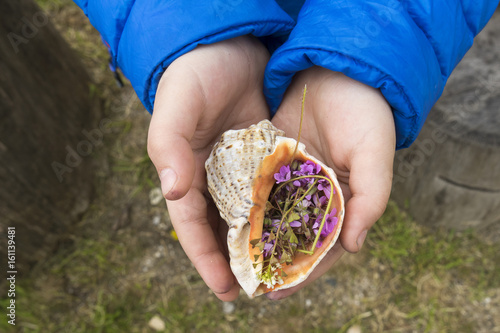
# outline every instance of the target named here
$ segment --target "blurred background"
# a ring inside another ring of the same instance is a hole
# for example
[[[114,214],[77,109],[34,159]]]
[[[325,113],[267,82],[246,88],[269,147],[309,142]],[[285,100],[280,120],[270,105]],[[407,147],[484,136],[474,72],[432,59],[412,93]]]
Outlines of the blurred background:
[[[0,5],[0,254],[1,258],[0,307],[3,311],[0,327],[1,332],[344,332],[500,332],[500,162],[500,11],[476,39],[475,45],[455,70],[440,101],[435,107],[415,145],[396,154],[393,193],[385,214],[370,232],[361,253],[347,256],[315,283],[283,301],[270,301],[263,297],[251,300],[243,293],[235,302],[221,302],[211,293],[185,255],[172,228],[154,168],[145,151],[149,116],[125,78],[121,88],[108,67],[108,50],[79,8],[71,0],[3,0]],[[8,257],[8,241],[15,241],[15,261]],[[11,322],[11,300],[15,300],[15,327]],[[5,278],[15,275],[15,285]]]

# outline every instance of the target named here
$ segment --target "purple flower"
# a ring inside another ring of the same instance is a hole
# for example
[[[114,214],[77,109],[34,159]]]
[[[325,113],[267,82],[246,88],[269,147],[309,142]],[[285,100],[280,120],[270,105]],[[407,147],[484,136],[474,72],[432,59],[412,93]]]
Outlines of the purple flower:
[[[307,199],[307,195],[306,198],[297,204],[297,208],[300,210],[304,210],[308,207],[312,205],[312,203]]]
[[[313,225],[313,230],[316,235],[318,231],[322,221],[322,216],[320,215],[315,221]]]
[[[331,192],[331,187],[330,183],[326,180],[325,179],[321,179],[318,183],[318,185],[317,187],[319,191],[323,191],[328,199],[330,199]],[[333,194],[335,194],[335,191],[333,191]]]
[[[307,161],[301,165],[300,168],[300,172],[304,175],[313,175],[314,173],[314,163],[310,161]]]
[[[335,208],[330,212],[330,213],[326,215],[325,221],[322,231],[321,229],[320,239],[318,240],[322,240],[328,236],[334,229],[338,222],[338,218],[334,216],[337,212]],[[323,216],[319,216],[316,220],[313,226],[313,230],[316,236],[318,232],[321,225],[322,220]],[[318,241],[317,246],[317,247],[321,247],[322,242]]]
[[[314,178],[305,178],[301,179],[295,180],[294,179],[293,184],[296,187],[303,187],[314,182]]]
[[[276,184],[290,180],[291,176],[290,166],[289,165],[285,165],[281,167],[279,172],[274,174],[274,178],[276,179]]]
[[[316,194],[313,198],[313,203],[314,203],[316,207],[320,208],[321,207],[327,202],[328,198],[325,196],[321,196],[321,197]]]
[[[264,257],[268,257],[274,246],[274,240],[270,241],[272,242],[266,242],[264,245],[264,249],[263,253]]]
[[[301,164],[299,170],[295,171],[294,170],[294,175],[300,176],[313,175],[317,175],[321,170],[321,166],[311,161],[305,161],[307,162]]]
[[[317,188],[318,188],[319,191],[323,191],[325,193],[326,197],[326,198],[330,199],[330,195],[331,193],[330,189],[330,185],[325,185],[321,183],[319,183]]]
[[[293,221],[288,224],[292,227],[301,227],[301,225],[302,225],[300,221]]]
[[[271,222],[272,228],[273,226],[273,231],[277,231],[277,229],[279,226],[281,222],[281,219],[272,219]],[[286,228],[286,224],[284,222],[281,227],[281,230],[284,230]]]
[[[339,218],[335,217],[336,211],[337,210],[333,211],[329,214],[326,215],[326,218],[324,227],[321,233],[321,236],[324,237],[328,236],[334,229],[337,224]]]
[[[314,165],[314,172],[316,175],[320,174],[321,170],[321,166],[318,164],[313,163]]]

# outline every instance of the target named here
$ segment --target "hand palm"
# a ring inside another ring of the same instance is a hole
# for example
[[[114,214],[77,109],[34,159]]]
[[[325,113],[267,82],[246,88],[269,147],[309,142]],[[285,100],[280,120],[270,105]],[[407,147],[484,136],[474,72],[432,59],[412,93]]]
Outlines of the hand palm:
[[[356,253],[362,245],[366,232],[380,216],[383,212],[387,203],[390,191],[392,175],[392,165],[395,148],[395,134],[392,114],[389,106],[379,91],[348,78],[341,74],[318,67],[314,67],[298,74],[288,89],[281,105],[272,121],[276,127],[284,130],[288,136],[297,137],[300,119],[300,106],[303,86],[307,84],[306,108],[302,130],[301,139],[309,153],[321,159],[336,172],[341,186],[346,204],[346,212],[343,229],[340,238],[342,247],[338,243],[304,283],[294,288],[278,292],[270,297],[279,298],[286,297],[322,275],[341,257],[345,250]]]
[[[176,60],[165,72],[159,85],[148,140],[148,149],[151,158],[162,178],[162,170],[172,169],[178,174],[172,188],[163,188],[171,219],[182,246],[204,280],[217,296],[223,300],[230,300],[237,297],[239,288],[228,265],[226,239],[227,230],[226,223],[220,219],[218,211],[207,195],[204,164],[214,143],[225,130],[243,128],[269,117],[262,90],[263,72],[268,59],[267,50],[255,40],[247,36],[207,46],[201,46]]]

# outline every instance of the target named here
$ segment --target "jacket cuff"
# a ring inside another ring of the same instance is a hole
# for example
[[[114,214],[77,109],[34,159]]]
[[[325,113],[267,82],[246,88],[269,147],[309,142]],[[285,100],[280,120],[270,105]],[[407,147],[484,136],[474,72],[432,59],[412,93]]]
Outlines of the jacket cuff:
[[[440,65],[430,42],[422,31],[398,1],[390,1],[386,4],[381,4],[375,1],[353,0],[346,2],[337,2],[312,0],[306,2],[298,18],[296,26],[290,35],[290,39],[274,53],[266,69],[265,82],[265,94],[272,111],[275,112],[294,74],[315,65],[343,73],[347,76],[363,83],[379,89],[392,107],[396,126],[397,148],[408,147],[417,136],[429,111],[442,92],[445,82],[440,70]]]
[[[293,27],[294,23],[286,13],[272,1],[263,0],[247,1],[236,0],[232,2],[183,0],[181,1],[136,1],[132,7],[124,28],[118,48],[117,58],[118,64],[133,86],[148,111],[152,112],[158,83],[165,68],[178,57],[194,49],[198,44],[210,44],[247,34],[252,34],[257,37],[272,35],[287,35]]]

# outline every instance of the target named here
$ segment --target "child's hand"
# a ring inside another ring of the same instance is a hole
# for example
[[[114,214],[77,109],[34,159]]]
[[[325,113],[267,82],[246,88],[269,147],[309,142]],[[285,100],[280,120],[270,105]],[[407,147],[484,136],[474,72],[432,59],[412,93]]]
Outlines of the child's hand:
[[[208,286],[221,300],[228,301],[237,298],[240,288],[230,269],[227,254],[227,225],[220,217],[215,206],[208,197],[204,165],[213,145],[225,130],[243,128],[270,117],[262,91],[263,73],[269,57],[267,50],[258,40],[249,36],[243,36],[214,44],[201,46],[175,60],[164,73],[157,89],[155,105],[148,136],[148,152],[159,174],[162,186],[162,191],[166,199],[171,220],[184,250]]]
[[[321,159],[336,171],[346,203],[346,209],[344,222],[340,237],[342,247],[337,244],[329,253],[306,281],[296,287],[270,294],[270,298],[277,299],[289,296],[323,274],[340,258],[344,251],[357,252],[363,244],[367,231],[383,213],[389,198],[392,182],[393,162],[395,151],[395,127],[390,106],[379,91],[349,78],[342,74],[318,67],[314,67],[297,74],[288,89],[281,105],[272,121],[275,126],[285,131],[288,137],[297,137],[299,125],[302,93],[305,84],[307,84],[307,91],[301,141],[306,145],[306,150],[311,154]]]

